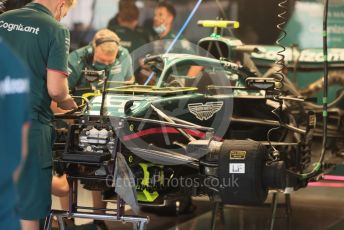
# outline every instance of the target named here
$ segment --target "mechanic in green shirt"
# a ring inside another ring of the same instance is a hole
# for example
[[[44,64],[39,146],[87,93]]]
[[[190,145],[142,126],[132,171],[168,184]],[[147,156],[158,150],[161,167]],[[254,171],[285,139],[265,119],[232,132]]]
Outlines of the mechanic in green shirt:
[[[119,13],[113,18],[109,21],[108,25],[108,29],[114,32],[118,35],[121,40],[120,45],[128,50],[130,53],[143,46],[148,42],[148,38],[140,27],[138,27],[139,11],[138,7],[136,6],[134,1],[130,0],[126,0],[119,3]]]
[[[69,31],[62,26],[59,22],[66,14],[76,0],[36,0],[19,9],[6,12],[0,16],[0,35],[17,54],[27,66],[31,74],[30,83],[31,86],[30,91],[30,114],[31,124],[29,134],[29,147],[28,155],[18,182],[18,191],[19,195],[18,210],[20,218],[22,219],[23,229],[38,229],[39,225],[38,220],[46,217],[50,213],[51,205],[52,154],[53,130],[51,123],[53,116],[50,106],[52,101],[56,102],[61,109],[69,110],[77,107],[69,92],[67,79],[68,73],[67,63],[69,48]]]
[[[93,39],[92,44],[72,52],[69,57],[68,63],[70,75],[68,79],[69,86],[73,94],[79,96],[84,89],[102,89],[102,85],[103,79],[90,79],[86,73],[85,75],[85,70],[97,71],[104,70],[106,75],[108,78],[108,87],[119,86],[125,84],[133,84],[135,80],[133,73],[131,57],[127,49],[124,48],[119,45],[120,39],[115,33],[107,29],[102,29],[96,33]]]
[[[151,35],[150,39],[156,43],[156,53],[165,53],[168,49],[174,38],[175,40],[176,36],[172,29],[174,21],[176,17],[176,11],[172,4],[163,1],[157,4],[154,11],[153,28],[156,34]],[[172,49],[169,53],[186,53],[191,54],[196,53],[192,50],[191,43],[184,38],[180,38],[179,40]],[[160,41],[160,45],[158,42],[155,41]]]
[[[29,124],[29,118],[28,114],[29,106],[29,76],[28,71],[24,69],[23,65],[4,43],[0,36],[0,111],[1,115],[0,124],[0,144],[1,148],[0,161],[1,162],[0,173],[0,229],[13,230],[20,229],[19,217],[15,209],[17,199],[17,195],[14,178],[14,173],[20,162],[24,160],[26,151],[26,135]]]
[[[171,39],[175,38],[175,34],[172,32],[172,28],[174,20],[176,16],[176,11],[174,7],[169,3],[165,2],[161,2],[156,5],[154,12],[153,26],[153,30],[157,33],[153,36],[152,40],[163,39]]]
[[[144,55],[155,55],[168,53],[185,54],[196,54],[196,50],[192,46],[190,42],[184,38],[179,38],[179,40],[175,42],[173,47],[170,47],[176,37],[172,30],[173,24],[176,17],[176,11],[172,4],[164,1],[157,4],[154,11],[153,26],[154,32],[150,34],[149,38],[150,42],[146,48],[149,52]],[[137,74],[137,81],[139,84],[154,85],[156,81],[156,77],[151,75],[151,71],[149,67],[143,64],[143,57],[138,57],[142,59],[137,62],[141,64],[140,65],[141,69],[139,74]]]

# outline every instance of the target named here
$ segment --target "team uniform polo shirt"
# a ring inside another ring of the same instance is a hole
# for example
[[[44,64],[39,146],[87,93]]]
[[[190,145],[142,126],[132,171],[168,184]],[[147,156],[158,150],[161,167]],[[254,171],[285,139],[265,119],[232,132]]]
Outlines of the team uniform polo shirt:
[[[153,50],[154,54],[162,54],[166,53],[176,36],[171,30],[165,37],[161,38],[157,35],[154,36],[153,46]],[[178,41],[177,41],[169,52],[169,53],[184,54],[196,54],[195,45],[194,48],[193,48],[191,43],[186,39],[182,37],[180,37]]]
[[[0,173],[0,229],[19,229],[19,220],[14,211],[14,209],[17,199],[15,186],[13,182],[13,173],[19,164],[21,159],[21,155],[22,127],[24,123],[28,122],[29,116],[29,103],[28,99],[29,91],[29,73],[23,68],[23,64],[18,59],[2,41],[0,37],[0,111],[1,115],[0,124],[0,144],[1,148],[0,155],[0,163],[1,161]]]
[[[50,108],[51,99],[48,93],[47,84],[47,70],[57,71],[67,75],[68,71],[69,35],[69,31],[56,21],[53,15],[47,8],[40,4],[36,3],[30,3],[22,8],[10,11],[0,15],[0,35],[17,54],[27,66],[30,72],[30,115],[31,123],[29,133],[28,155],[22,169],[22,173],[18,180],[18,196],[19,200],[17,208],[20,218],[26,220],[36,220],[44,218],[50,213],[51,207],[52,154],[52,144],[54,140],[53,128],[50,123],[53,114]]]
[[[171,30],[163,39],[174,39],[176,36]]]
[[[69,84],[69,88],[73,91],[77,87],[83,88],[91,86],[87,80],[81,70],[89,69],[87,70],[96,70],[93,66],[93,49],[91,45],[88,45],[72,52],[70,54],[68,62],[70,74],[68,80]],[[128,81],[133,77],[132,62],[131,57],[129,54],[128,50],[120,46],[115,62],[106,70],[109,75],[108,78],[109,81]],[[98,82],[91,84],[98,85]]]
[[[126,27],[120,26],[115,20],[111,20],[108,25],[108,29],[116,33],[119,37],[121,39],[120,44],[123,47],[127,49],[130,53],[139,48],[145,45],[148,41],[148,39],[146,39],[144,34],[140,29],[132,30]]]
[[[42,5],[37,3],[28,3],[25,7],[7,12],[0,15],[0,35],[9,44],[28,67],[32,74],[31,83],[31,92],[30,96],[32,100],[31,109],[31,117],[36,120],[38,115],[42,121],[48,122],[52,119],[53,115],[50,109],[51,98],[48,93],[47,86],[47,69],[63,73],[67,75],[67,62],[70,42],[69,31],[56,21],[50,11]]]

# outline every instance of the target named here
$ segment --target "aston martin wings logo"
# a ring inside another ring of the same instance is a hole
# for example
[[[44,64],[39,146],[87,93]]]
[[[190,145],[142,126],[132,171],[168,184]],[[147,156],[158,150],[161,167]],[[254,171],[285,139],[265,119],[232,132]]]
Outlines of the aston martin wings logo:
[[[208,102],[204,104],[202,103],[198,103],[188,104],[188,108],[191,113],[196,116],[197,119],[202,120],[206,120],[210,119],[213,115],[219,111],[220,111],[223,106],[223,102],[219,101],[220,102]]]

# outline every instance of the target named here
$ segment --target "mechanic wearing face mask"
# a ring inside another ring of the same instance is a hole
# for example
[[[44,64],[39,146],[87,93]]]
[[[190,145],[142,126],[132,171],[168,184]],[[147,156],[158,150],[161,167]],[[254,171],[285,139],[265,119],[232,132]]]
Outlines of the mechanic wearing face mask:
[[[176,16],[176,11],[174,7],[170,4],[166,2],[159,2],[155,8],[154,14],[153,29],[156,34],[151,40],[155,40],[160,39],[158,40],[167,39],[174,39],[176,35],[172,32],[172,28],[174,20]]]
[[[27,229],[34,230],[39,228],[39,219],[42,219],[49,215],[51,207],[52,160],[53,129],[51,122],[53,115],[50,106],[52,101],[56,102],[61,109],[68,110],[75,109],[77,105],[69,94],[68,83],[67,79],[68,71],[69,31],[60,24],[59,22],[66,14],[76,0],[36,0],[19,9],[6,12],[0,16],[0,35],[22,60],[29,70],[31,74],[30,83],[31,87],[30,92],[30,118],[31,126],[29,132],[29,148],[28,155],[19,177],[18,184],[19,200],[17,209],[22,222],[23,230]]]
[[[173,23],[176,16],[176,11],[173,5],[164,1],[157,4],[154,11],[153,26],[153,31],[147,33],[149,34],[150,45],[148,49],[152,49],[144,55],[155,55],[164,54],[169,50],[169,54],[170,53],[189,54],[195,54],[195,51],[193,50],[190,42],[184,38],[179,37],[179,39],[170,50],[169,49],[171,44],[176,37],[172,30]],[[136,79],[139,84],[143,84],[154,85],[156,80],[155,77],[151,77],[151,68],[143,63],[144,59],[141,56],[139,62],[141,69],[137,75],[137,79]],[[147,79],[152,79],[147,83]],[[145,29],[147,31],[150,29]]]
[[[176,11],[173,5],[167,2],[159,2],[155,8],[154,14],[153,25],[153,29],[155,33],[150,39],[153,41],[161,41],[156,43],[154,46],[157,46],[154,51],[157,55],[157,53],[165,53],[168,49],[173,40],[177,36],[174,34],[172,29],[174,21],[176,17]],[[183,53],[194,54],[194,51],[192,50],[191,43],[186,39],[180,36],[179,40],[170,51],[170,53]]]
[[[90,88],[102,89],[102,79],[90,79],[84,71],[87,70],[94,70],[98,71],[105,70],[105,74],[108,78],[108,86],[117,86],[125,84],[133,84],[135,80],[132,67],[132,61],[130,56],[128,50],[119,45],[120,39],[115,33],[107,29],[102,29],[96,33],[92,41],[92,44],[81,48],[71,53],[68,60],[70,75],[68,79],[70,90],[71,88],[73,94],[80,96],[81,91],[84,91],[85,88]]]

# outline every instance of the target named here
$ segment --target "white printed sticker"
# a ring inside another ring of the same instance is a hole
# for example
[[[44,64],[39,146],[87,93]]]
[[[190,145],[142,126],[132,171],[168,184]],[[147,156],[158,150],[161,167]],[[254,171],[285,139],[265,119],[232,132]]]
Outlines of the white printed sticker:
[[[245,163],[230,163],[229,166],[229,173],[234,174],[244,174],[245,172]]]

